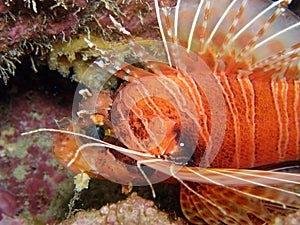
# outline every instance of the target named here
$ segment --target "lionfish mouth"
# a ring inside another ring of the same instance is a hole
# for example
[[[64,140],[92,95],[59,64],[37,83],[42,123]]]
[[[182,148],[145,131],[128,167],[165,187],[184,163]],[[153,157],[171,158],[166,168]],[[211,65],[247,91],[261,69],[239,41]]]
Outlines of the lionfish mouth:
[[[183,213],[190,222],[197,224],[261,224],[274,222],[274,215],[288,214],[300,209],[300,175],[296,173],[287,173],[284,168],[275,170],[261,166],[293,161],[299,163],[300,153],[299,117],[300,111],[299,57],[300,43],[300,19],[287,9],[290,0],[280,0],[273,2],[266,0],[226,0],[222,1],[210,0],[178,0],[175,6],[170,6],[167,1],[154,0],[154,4],[162,41],[137,41],[114,17],[110,16],[113,24],[127,40],[121,49],[108,51],[100,49],[90,40],[86,39],[87,45],[101,53],[101,57],[92,64],[86,75],[96,68],[100,77],[106,75],[120,78],[125,82],[117,88],[115,94],[103,89],[105,84],[92,81],[86,84],[92,92],[82,90],[81,86],[78,93],[85,93],[81,103],[75,98],[75,104],[82,106],[79,112],[77,106],[74,113],[78,115],[72,123],[74,128],[59,131],[54,152],[59,161],[74,172],[86,172],[95,177],[103,176],[108,179],[125,184],[132,183],[136,185],[147,184],[151,185],[171,176],[181,183],[181,205]],[[113,149],[137,161],[137,165],[127,164],[115,155],[110,155],[106,149]],[[93,137],[72,131],[81,130],[94,125]],[[155,169],[158,173],[147,173],[142,165]],[[43,131],[58,131],[51,129],[42,129],[28,133]],[[83,144],[82,137],[93,142]],[[109,136],[114,140],[109,143],[104,140]]]

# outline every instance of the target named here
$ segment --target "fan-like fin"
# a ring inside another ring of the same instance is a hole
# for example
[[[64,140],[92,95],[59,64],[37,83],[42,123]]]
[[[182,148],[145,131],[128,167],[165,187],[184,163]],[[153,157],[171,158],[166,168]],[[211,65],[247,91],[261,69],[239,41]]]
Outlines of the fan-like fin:
[[[189,220],[196,224],[203,224],[203,219],[208,224],[216,224],[220,223],[231,224],[257,224],[270,223],[277,216],[293,213],[300,208],[300,198],[295,198],[293,199],[288,197],[282,192],[274,193],[273,189],[254,186],[240,187],[238,186],[229,188],[227,187],[214,185],[191,183],[185,183],[198,194],[192,192],[182,184],[180,194],[182,211]],[[299,186],[295,185],[286,185],[279,188],[292,191],[296,191]],[[269,201],[270,198],[282,203],[283,204],[274,204]],[[219,206],[217,208],[209,203],[212,202]],[[260,197],[259,198],[251,197],[248,194]],[[198,198],[200,194],[203,198]],[[205,201],[206,199],[210,201]]]

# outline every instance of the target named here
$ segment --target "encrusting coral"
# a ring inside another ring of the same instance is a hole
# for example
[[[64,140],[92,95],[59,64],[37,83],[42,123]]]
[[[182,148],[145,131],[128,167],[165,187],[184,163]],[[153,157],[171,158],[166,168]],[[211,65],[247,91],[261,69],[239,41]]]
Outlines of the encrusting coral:
[[[39,74],[31,76],[32,70],[26,67],[31,64],[23,62],[16,72],[16,77],[13,77],[13,81],[6,86],[0,84],[0,110],[1,114],[0,127],[0,224],[9,224],[13,221],[23,221],[27,218],[33,224],[32,220],[51,224],[59,217],[63,217],[65,212],[61,209],[63,204],[67,205],[68,200],[72,197],[72,179],[68,173],[62,169],[54,157],[52,151],[53,136],[45,134],[40,136],[25,138],[19,135],[22,132],[43,126],[56,128],[55,119],[68,115],[71,109],[70,105],[66,102],[72,102],[72,91],[65,84],[63,91],[69,92],[70,94],[65,93],[61,95],[62,91],[61,86],[64,79],[58,75],[60,84],[54,82],[48,74],[43,69],[43,82],[37,80],[34,76],[41,76]],[[47,89],[48,85],[52,87]],[[67,190],[70,190],[69,195]]]
[[[115,225],[120,224],[127,224],[136,225],[143,224],[147,225],[156,224],[175,224],[179,225],[188,224],[180,218],[174,220],[169,218],[168,214],[164,212],[158,210],[153,201],[147,200],[140,197],[134,192],[125,200],[120,201],[114,204],[107,205],[98,210],[84,211],[78,212],[75,216],[60,223],[59,225],[71,225],[80,224],[84,225],[91,224],[96,224],[100,225],[111,224]]]
[[[108,0],[104,1],[64,0],[66,1],[56,0],[45,1],[41,0],[5,0],[0,2],[0,54],[0,75],[6,84],[10,75],[14,75],[16,68],[16,63],[20,63],[23,55],[30,55],[33,69],[37,70],[37,63],[45,59],[52,48],[52,44],[56,42],[67,44],[74,38],[81,34],[94,35],[109,41],[119,40],[121,36],[113,26],[113,24],[109,17],[112,16],[123,24],[133,35],[141,37],[155,38],[159,36],[156,28],[157,24],[156,21],[153,1],[112,1]]]

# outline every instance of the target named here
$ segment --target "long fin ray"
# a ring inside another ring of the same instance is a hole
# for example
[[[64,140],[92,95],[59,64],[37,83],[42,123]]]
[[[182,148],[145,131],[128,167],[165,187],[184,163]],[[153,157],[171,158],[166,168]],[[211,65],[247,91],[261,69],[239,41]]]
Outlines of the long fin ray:
[[[155,9],[158,23],[160,31],[164,46],[167,56],[169,65],[171,66],[172,64],[171,57],[167,42],[166,35],[165,35],[162,23],[160,12],[161,10],[158,3],[158,0],[156,0],[154,1],[155,5]]]
[[[228,6],[225,11],[222,15],[220,19],[218,21],[210,35],[206,42],[205,41],[204,47],[202,51],[203,52],[205,52],[207,49],[207,47],[210,43],[212,39],[216,33],[221,24],[229,12],[232,8],[234,4],[235,4],[237,0],[233,0]]]
[[[244,32],[253,24],[267,12],[280,4],[285,1],[287,0],[280,0],[275,2],[274,2],[269,6],[263,10],[252,19],[243,27],[232,37],[228,44],[230,44],[232,43]]]

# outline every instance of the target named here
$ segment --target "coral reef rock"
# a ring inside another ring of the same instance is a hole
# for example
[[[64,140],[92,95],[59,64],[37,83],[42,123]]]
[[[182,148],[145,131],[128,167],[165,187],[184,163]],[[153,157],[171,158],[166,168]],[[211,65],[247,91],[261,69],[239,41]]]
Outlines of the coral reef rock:
[[[52,94],[41,91],[33,90],[28,90],[23,86],[10,85],[1,89],[0,100],[0,110],[1,114],[0,127],[0,222],[3,224],[9,224],[1,221],[8,221],[18,215],[29,220],[33,219],[41,222],[50,223],[56,220],[57,216],[62,217],[64,213],[61,209],[62,205],[68,201],[68,193],[65,189],[70,189],[70,195],[72,195],[72,183],[67,174],[54,158],[52,151],[53,134],[42,134],[27,136],[21,136],[20,133],[42,127],[49,127],[56,128],[55,120],[69,114],[71,106],[61,103],[67,100],[58,96],[54,99]],[[32,84],[30,80],[26,79],[28,85]],[[42,88],[42,85],[37,85],[36,88]],[[6,92],[2,89],[7,89]]]
[[[51,0],[47,1],[39,0],[9,0],[0,2],[0,75],[6,84],[10,76],[15,74],[16,64],[21,62],[24,55],[30,55],[34,70],[38,69],[34,66],[46,58],[51,49],[54,42],[58,42],[67,43],[74,38],[81,34],[100,36],[107,40],[119,40],[121,37],[110,18],[111,15],[116,21],[121,22],[128,31],[135,36],[155,38],[159,36],[155,14],[154,5],[154,1],[119,1],[103,0],[99,1],[69,0]]]
[[[129,225],[137,225],[142,224],[146,225],[157,224],[173,224],[180,225],[187,224],[183,219],[179,218],[174,219],[170,218],[167,213],[158,210],[155,206],[153,201],[142,199],[144,198],[139,197],[136,193],[132,193],[126,200],[119,201],[119,202],[104,206],[100,210],[84,211],[78,212],[73,218],[63,221],[58,225],[73,225],[77,224],[86,225],[99,224],[97,225],[106,224],[111,224],[116,225],[120,224]]]

